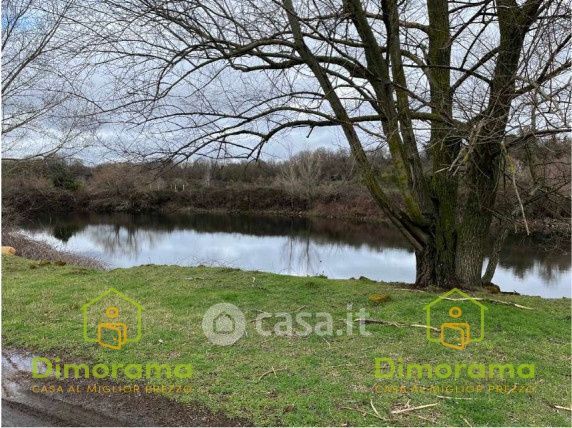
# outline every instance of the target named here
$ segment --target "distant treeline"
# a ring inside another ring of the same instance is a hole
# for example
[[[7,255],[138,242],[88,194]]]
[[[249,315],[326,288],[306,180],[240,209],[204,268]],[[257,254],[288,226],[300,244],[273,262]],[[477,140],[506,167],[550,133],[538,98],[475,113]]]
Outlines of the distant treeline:
[[[219,162],[204,159],[175,165],[155,162],[143,163],[112,163],[89,166],[77,160],[54,157],[33,160],[3,161],[3,206],[5,211],[22,214],[77,212],[175,212],[184,210],[207,211],[268,212],[287,214],[307,214],[339,218],[382,220],[383,216],[362,184],[351,156],[343,151],[318,150],[311,152],[302,152],[285,161],[267,161]],[[515,174],[530,175],[529,167],[533,168],[535,174],[542,174],[549,180],[569,183],[570,165],[570,143],[555,141],[543,145],[543,156],[534,155],[543,161],[534,164],[526,163],[530,153],[522,153],[522,159],[513,159]],[[569,185],[561,189],[563,198],[552,198],[527,207],[527,214],[533,218],[570,218]],[[374,167],[390,195],[395,186],[390,163],[382,154],[371,155]],[[508,204],[514,197],[511,184],[503,183],[498,204]]]
[[[338,217],[378,217],[379,213],[366,190],[362,187],[352,159],[347,153],[320,150],[313,152],[302,152],[286,161],[270,161],[219,162],[204,159],[177,165],[153,162],[145,163],[113,163],[88,166],[80,161],[55,157],[44,159],[20,161],[3,161],[3,204],[13,210],[24,213],[89,211],[94,212],[128,212],[177,211],[182,209],[205,210],[271,212],[294,214],[310,212]],[[374,163],[390,189],[393,185],[391,175],[383,171],[391,171],[383,157],[379,156]]]

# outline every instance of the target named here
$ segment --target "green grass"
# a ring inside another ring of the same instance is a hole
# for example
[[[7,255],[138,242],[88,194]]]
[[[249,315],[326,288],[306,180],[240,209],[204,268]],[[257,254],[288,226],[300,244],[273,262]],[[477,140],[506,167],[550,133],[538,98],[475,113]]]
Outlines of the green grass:
[[[424,328],[405,328],[383,325],[367,325],[371,336],[347,335],[328,337],[263,337],[255,333],[253,321],[260,311],[293,313],[300,310],[332,313],[335,329],[346,329],[346,307],[352,303],[354,312],[363,307],[370,312],[370,317],[406,323],[425,323],[424,305],[436,298],[436,293],[410,292],[395,286],[363,280],[331,280],[319,277],[294,277],[221,268],[187,268],[171,266],[146,266],[108,271],[87,270],[71,266],[38,266],[37,262],[11,256],[3,258],[3,339],[4,347],[29,349],[39,354],[60,355],[67,362],[82,360],[107,363],[159,361],[174,364],[191,362],[194,370],[191,394],[176,396],[177,400],[202,403],[213,410],[244,418],[261,425],[467,425],[570,426],[570,413],[551,406],[570,407],[570,335],[570,299],[547,300],[523,296],[491,296],[534,308],[529,310],[487,302],[485,341],[471,344],[463,351],[455,351],[427,341]],[[401,358],[407,362],[440,364],[462,362],[535,363],[536,379],[515,382],[535,387],[534,392],[455,394],[471,400],[440,399],[433,393],[397,393],[373,392],[376,384],[387,385],[420,383],[426,385],[488,383],[468,380],[379,381],[374,376],[375,357]],[[83,342],[81,306],[109,287],[114,287],[143,304],[143,335],[140,342],[129,344],[120,351],[108,350]],[[230,347],[215,346],[206,340],[201,327],[202,316],[211,305],[222,302],[232,303],[242,308],[248,322],[247,335]],[[392,300],[379,305],[368,302],[371,293],[388,293]],[[437,406],[393,415],[390,410],[433,403]],[[262,376],[274,367],[277,372]],[[374,416],[373,405],[381,417]]]

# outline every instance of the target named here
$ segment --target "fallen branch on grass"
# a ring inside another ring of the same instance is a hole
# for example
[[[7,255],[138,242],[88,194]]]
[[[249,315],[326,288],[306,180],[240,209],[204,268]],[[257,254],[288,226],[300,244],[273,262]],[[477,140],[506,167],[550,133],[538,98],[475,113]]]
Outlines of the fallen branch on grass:
[[[404,327],[410,327],[427,328],[440,333],[440,329],[433,327],[421,324],[408,324],[385,320],[377,319],[361,318],[354,321],[364,324],[380,324],[403,328]]]
[[[414,415],[418,418],[425,421],[429,422],[433,425],[437,424],[436,423],[436,420],[434,418],[430,418],[419,415]]]
[[[275,369],[273,366],[270,371],[265,372],[258,378],[258,382],[259,382],[266,376],[270,374],[274,374],[276,377],[276,372],[279,371],[283,371],[287,370],[287,368]]]
[[[349,407],[347,406],[342,406],[341,409],[346,410],[354,411],[360,413],[363,417],[367,416],[371,416],[381,420],[387,423],[387,419],[375,414],[361,409]]]
[[[454,301],[464,301],[469,300],[482,301],[486,301],[491,303],[495,303],[507,305],[512,306],[523,309],[532,310],[535,308],[528,307],[511,302],[487,298],[445,298],[445,300]]]
[[[370,404],[375,414],[379,419],[383,420],[383,417],[381,416],[376,408],[373,403],[373,399],[370,399]]]
[[[403,409],[393,410],[389,413],[394,414],[399,414],[417,410],[421,410],[420,409],[432,407],[437,405],[440,403],[433,403],[431,404],[424,405],[413,407],[405,408]]]
[[[552,407],[556,409],[563,410],[572,411],[572,408],[568,407],[558,406],[560,405],[555,405],[551,404]]]
[[[472,426],[465,417],[462,417],[462,418],[467,425],[467,426],[472,427]]]
[[[458,397],[446,396],[436,395],[436,397],[444,399],[461,400],[473,400],[473,398],[467,397]]]

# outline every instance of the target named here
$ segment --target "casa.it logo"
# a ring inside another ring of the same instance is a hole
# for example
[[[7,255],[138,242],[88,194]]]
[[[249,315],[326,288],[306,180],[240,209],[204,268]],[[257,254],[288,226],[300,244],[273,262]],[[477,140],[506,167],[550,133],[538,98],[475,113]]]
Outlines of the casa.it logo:
[[[114,288],[110,288],[82,306],[83,322],[83,337],[86,342],[99,344],[101,347],[114,350],[122,349],[126,344],[139,341],[141,337],[142,325],[142,306],[137,302]]]
[[[484,318],[486,307],[474,298],[455,288],[440,296],[425,306],[426,314],[426,329],[428,341],[439,343],[448,348],[456,350],[464,350],[470,343],[479,342],[484,339]]]

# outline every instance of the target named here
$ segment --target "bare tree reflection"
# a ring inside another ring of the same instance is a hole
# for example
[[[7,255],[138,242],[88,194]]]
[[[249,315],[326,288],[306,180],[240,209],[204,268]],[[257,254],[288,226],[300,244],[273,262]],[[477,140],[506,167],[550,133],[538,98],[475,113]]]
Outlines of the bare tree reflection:
[[[318,275],[324,273],[321,263],[320,253],[317,246],[310,235],[300,236],[295,236],[289,235],[281,248],[281,259],[283,263],[281,271],[285,273],[294,273],[310,275]]]
[[[99,225],[95,226],[91,226],[86,229],[85,233],[91,241],[100,247],[105,253],[135,259],[141,252],[145,246],[150,247],[154,246],[163,240],[168,239],[168,232],[132,227],[127,227],[116,225]]]

